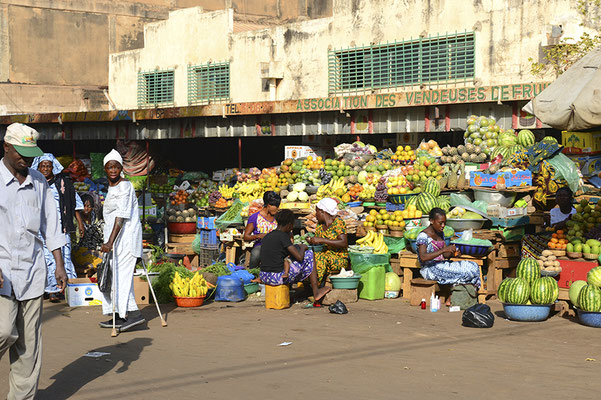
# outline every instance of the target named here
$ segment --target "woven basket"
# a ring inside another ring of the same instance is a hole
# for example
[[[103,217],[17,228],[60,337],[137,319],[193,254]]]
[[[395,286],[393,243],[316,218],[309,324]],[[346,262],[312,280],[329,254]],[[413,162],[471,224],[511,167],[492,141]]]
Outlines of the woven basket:
[[[174,296],[174,298],[178,307],[198,307],[202,305],[204,301],[205,297],[206,296],[196,297],[182,297]]]

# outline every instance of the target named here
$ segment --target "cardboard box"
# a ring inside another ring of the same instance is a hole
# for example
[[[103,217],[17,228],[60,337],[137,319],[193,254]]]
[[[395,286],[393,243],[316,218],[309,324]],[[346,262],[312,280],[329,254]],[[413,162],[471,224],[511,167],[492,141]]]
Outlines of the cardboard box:
[[[487,174],[480,171],[474,171],[470,172],[470,186],[477,187],[495,187],[499,181],[499,183],[504,183],[505,187],[528,186],[532,186],[532,173],[528,170],[523,171],[521,170],[513,170],[509,171],[504,171],[493,174]]]
[[[138,276],[134,276],[133,278],[134,296],[138,305],[145,305],[149,304],[149,294],[150,296],[149,287],[147,281],[143,280]]]
[[[284,151],[284,159],[295,159],[309,157],[307,156],[317,157],[317,155],[311,147],[307,146],[285,146]]]
[[[569,158],[577,165],[581,172],[584,177],[589,177],[597,175],[601,172],[601,154],[596,154],[592,155],[570,155]]]
[[[101,294],[96,283],[92,283],[89,278],[76,278],[69,281],[66,292],[66,301],[70,307],[89,306],[102,305],[102,299]]]
[[[601,132],[578,132],[562,131],[562,144],[564,148],[563,152],[567,154],[571,154],[592,153],[601,151]]]

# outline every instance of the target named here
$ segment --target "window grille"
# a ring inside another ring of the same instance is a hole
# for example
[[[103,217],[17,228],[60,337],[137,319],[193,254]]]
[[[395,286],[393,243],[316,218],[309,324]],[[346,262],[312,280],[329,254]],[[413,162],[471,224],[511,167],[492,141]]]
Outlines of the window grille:
[[[203,65],[193,66],[188,66],[188,104],[205,104],[230,101],[230,66],[227,61],[222,63],[211,63]]]
[[[143,108],[174,105],[174,70],[162,70],[164,71],[139,72],[138,77],[138,107]]]

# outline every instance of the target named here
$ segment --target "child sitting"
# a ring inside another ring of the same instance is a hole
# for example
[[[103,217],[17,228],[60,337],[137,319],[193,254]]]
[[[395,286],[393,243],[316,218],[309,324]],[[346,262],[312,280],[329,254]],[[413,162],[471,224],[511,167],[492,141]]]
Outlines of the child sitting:
[[[278,226],[275,230],[269,233],[263,238],[260,257],[260,278],[264,284],[274,286],[301,282],[309,278],[315,300],[318,304],[330,290],[330,288],[320,288],[317,281],[317,274],[314,265],[314,258],[313,251],[309,250],[306,245],[295,246],[291,241],[290,236],[293,228],[295,217],[291,210],[280,210],[275,216]],[[290,256],[290,261],[285,260]]]

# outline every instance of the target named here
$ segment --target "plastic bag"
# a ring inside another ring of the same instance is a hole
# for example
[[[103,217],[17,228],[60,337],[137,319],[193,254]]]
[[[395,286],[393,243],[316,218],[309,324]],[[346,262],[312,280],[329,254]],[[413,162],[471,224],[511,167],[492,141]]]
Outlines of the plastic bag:
[[[477,304],[464,311],[462,318],[462,325],[467,327],[484,328],[491,328],[494,324],[494,316],[491,311],[489,306],[485,304]]]
[[[348,313],[348,309],[346,307],[344,303],[343,303],[339,300],[337,300],[334,304],[329,307],[329,309],[330,313],[341,314],[346,314]]]
[[[351,264],[352,270],[356,273],[363,274],[370,270],[371,268],[381,266],[385,267],[386,272],[392,272],[390,265],[390,254],[378,254],[356,253],[349,253]]]
[[[461,310],[465,310],[477,304],[477,289],[474,285],[470,284],[459,284],[461,285],[456,285],[451,288],[451,306],[459,306]]]
[[[469,242],[473,237],[473,230],[470,228],[462,233],[461,238],[462,241]]]
[[[452,207],[455,206],[466,206],[470,207],[472,206],[472,202],[470,198],[467,194],[459,193],[451,193],[450,198],[450,204]]]
[[[111,292],[112,278],[112,274],[111,261],[113,253],[112,251],[108,253],[104,253],[103,259],[102,263],[98,266],[97,273],[97,282],[99,290],[103,293],[108,294]]]
[[[578,190],[581,185],[581,179],[579,173],[579,169],[572,160],[562,153],[559,153],[547,161],[554,167],[556,174],[556,178],[563,178],[568,184],[570,188],[574,193]]]
[[[404,238],[400,238],[388,236],[384,236],[384,242],[388,247],[388,253],[391,254],[398,253],[406,248],[406,242]]]
[[[200,254],[201,252],[201,236],[200,234],[196,234],[191,246],[192,250],[197,254]]]

